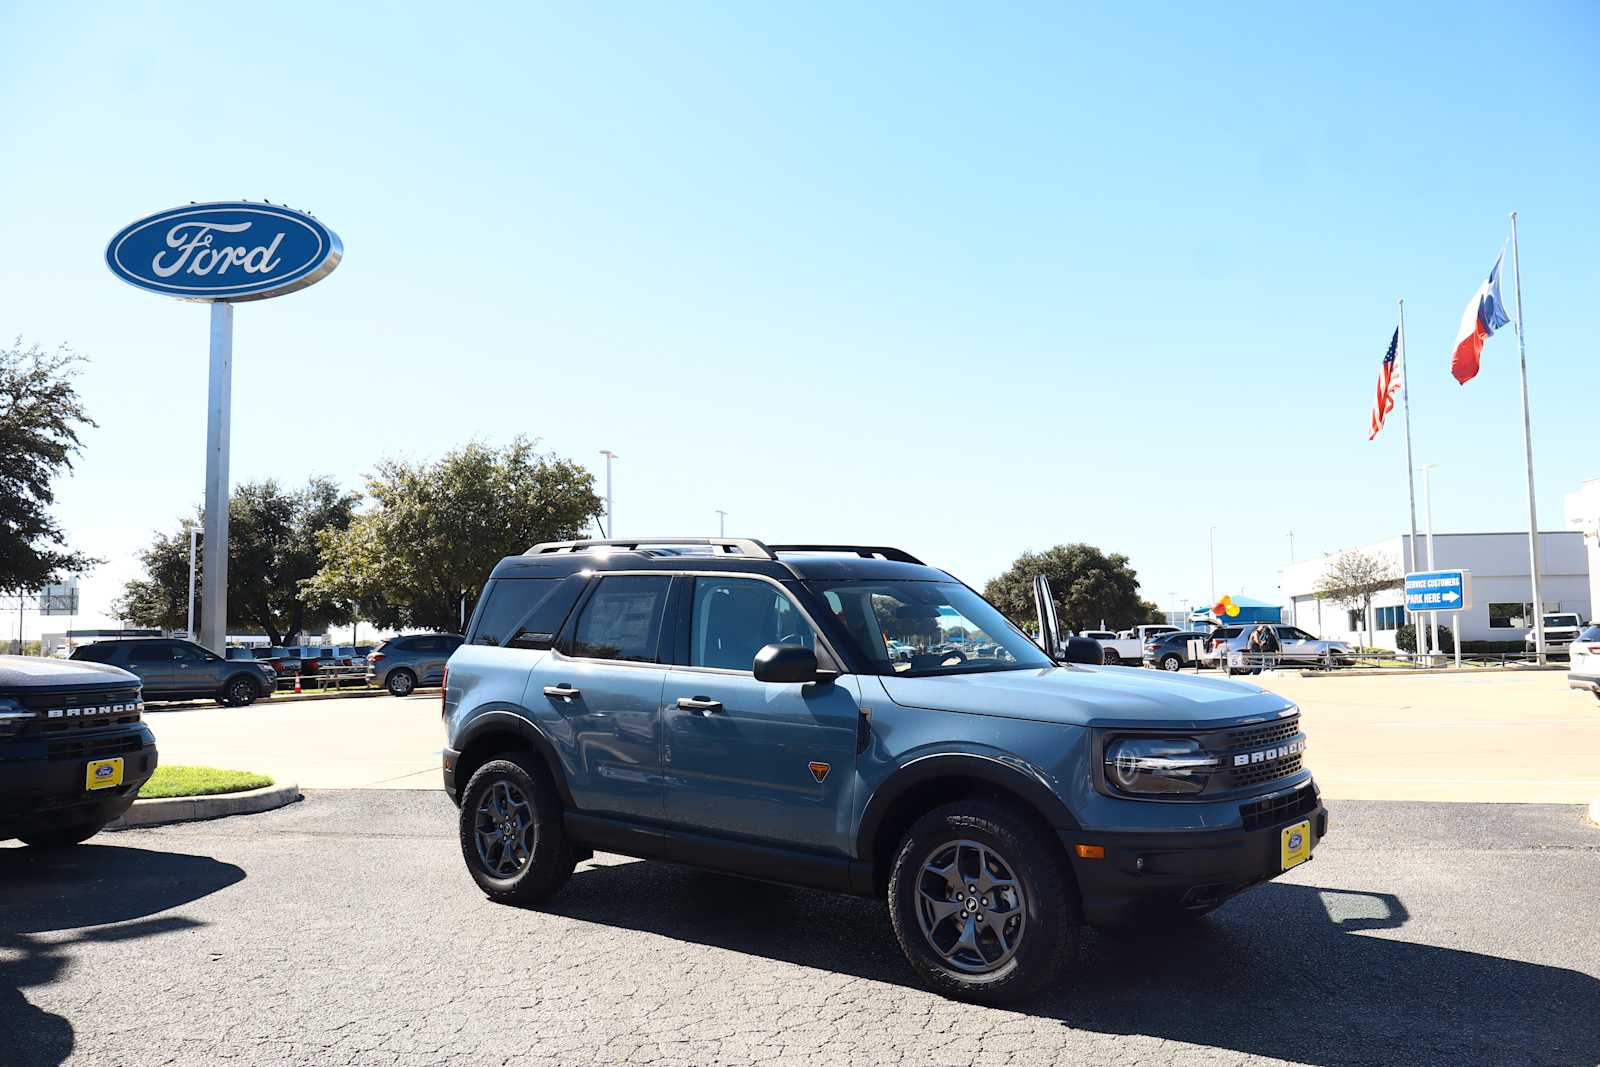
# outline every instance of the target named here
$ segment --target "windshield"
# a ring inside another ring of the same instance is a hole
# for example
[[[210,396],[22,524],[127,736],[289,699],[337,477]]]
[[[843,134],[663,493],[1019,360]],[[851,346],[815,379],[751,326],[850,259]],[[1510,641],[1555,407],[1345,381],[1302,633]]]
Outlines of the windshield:
[[[1049,667],[1055,665],[1041,650],[978,594],[956,582],[858,580],[854,581],[814,581],[806,583],[829,607],[875,674],[928,675]]]
[[[1555,614],[1545,616],[1543,624],[1547,627],[1575,628],[1581,625],[1578,615],[1574,614]]]

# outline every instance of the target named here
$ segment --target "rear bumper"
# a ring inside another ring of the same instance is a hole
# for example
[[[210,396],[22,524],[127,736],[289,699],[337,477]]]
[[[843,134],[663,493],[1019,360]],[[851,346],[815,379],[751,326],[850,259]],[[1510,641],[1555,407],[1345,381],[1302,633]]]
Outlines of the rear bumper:
[[[1600,694],[1600,675],[1594,675],[1583,673],[1571,672],[1567,675],[1569,688],[1588,691]]]
[[[460,798],[457,786],[455,770],[461,753],[447,746],[442,751],[442,765],[443,787],[447,795],[456,806],[460,807]]]
[[[1124,925],[1137,922],[1146,909],[1204,908],[1282,873],[1282,831],[1303,821],[1309,823],[1312,854],[1328,830],[1328,810],[1317,801],[1314,808],[1255,829],[1171,832],[1098,832],[1086,830],[1059,831],[1076,875],[1086,922],[1092,925]],[[1078,858],[1074,847],[1081,843],[1104,847],[1104,858],[1093,860]]]
[[[110,821],[130,808],[139,790],[158,766],[156,743],[148,728],[137,726],[139,747],[113,753],[124,760],[122,786],[91,792],[84,787],[88,759],[108,758],[102,753],[76,754],[59,758],[49,758],[49,741],[10,739],[0,746],[0,840],[30,828]],[[101,731],[83,732],[81,740],[105,741],[108,736]],[[126,735],[126,728],[110,736]]]

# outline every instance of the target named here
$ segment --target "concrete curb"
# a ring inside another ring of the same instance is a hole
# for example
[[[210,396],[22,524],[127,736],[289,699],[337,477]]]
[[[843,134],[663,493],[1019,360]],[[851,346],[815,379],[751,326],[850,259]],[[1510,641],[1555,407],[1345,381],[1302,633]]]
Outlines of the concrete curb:
[[[235,793],[192,797],[140,799],[123,815],[108,825],[106,829],[120,829],[216,818],[231,815],[257,813],[284,806],[301,798],[297,784],[291,783]]]
[[[299,694],[280,691],[272,696],[259,698],[251,707],[264,706],[269,707],[275,704],[298,702],[312,702],[322,700],[374,698],[391,695],[384,689],[349,688],[344,690],[306,691]],[[165,702],[158,700],[147,701],[151,711],[158,714],[167,710],[194,710],[194,705],[212,708],[217,706],[215,701],[177,701]],[[437,694],[440,689],[436,686],[425,687],[419,686],[410,694]]]

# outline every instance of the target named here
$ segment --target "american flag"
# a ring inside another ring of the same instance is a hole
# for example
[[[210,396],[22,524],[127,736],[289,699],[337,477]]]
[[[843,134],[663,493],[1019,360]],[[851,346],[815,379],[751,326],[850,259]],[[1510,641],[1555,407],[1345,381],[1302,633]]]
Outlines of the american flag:
[[[1395,406],[1396,398],[1403,386],[1403,376],[1396,363],[1396,357],[1399,332],[1397,327],[1380,368],[1375,402],[1371,414],[1369,441],[1374,439],[1383,426],[1386,416]]]

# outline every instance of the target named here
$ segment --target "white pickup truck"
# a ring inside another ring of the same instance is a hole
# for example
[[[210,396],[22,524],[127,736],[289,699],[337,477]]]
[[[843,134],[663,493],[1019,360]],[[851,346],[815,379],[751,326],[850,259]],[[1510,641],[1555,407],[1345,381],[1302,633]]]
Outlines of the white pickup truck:
[[[1087,630],[1078,635],[1095,639],[1102,647],[1102,663],[1113,665],[1126,661],[1136,665],[1142,663],[1144,645],[1151,639],[1165,633],[1176,632],[1179,628],[1169,625],[1149,624],[1118,632],[1103,630]]]

